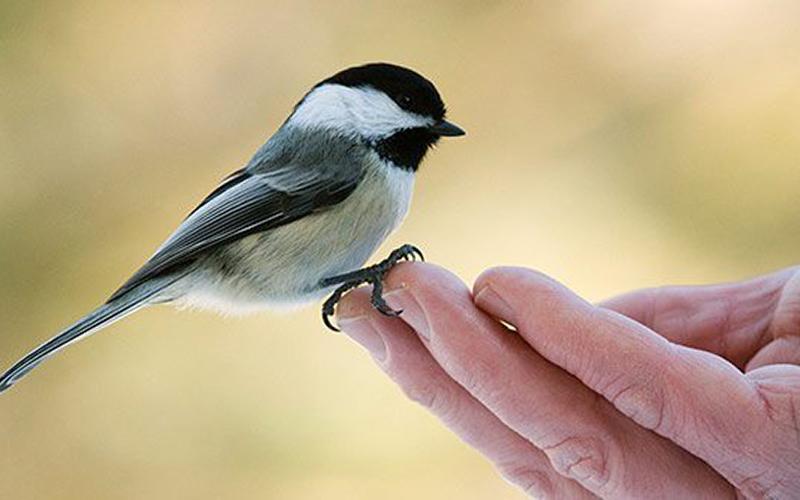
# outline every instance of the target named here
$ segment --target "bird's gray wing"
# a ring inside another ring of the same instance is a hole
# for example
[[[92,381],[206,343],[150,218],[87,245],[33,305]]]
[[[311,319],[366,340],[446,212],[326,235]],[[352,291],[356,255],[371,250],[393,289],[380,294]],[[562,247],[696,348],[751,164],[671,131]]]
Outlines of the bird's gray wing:
[[[343,201],[354,191],[363,173],[356,165],[322,166],[303,165],[275,168],[267,172],[256,173],[243,169],[230,176],[191,213],[142,268],[138,271],[110,297],[109,301],[117,298],[151,278],[190,263],[204,252],[254,233],[265,231],[287,224],[304,216],[325,209]]]

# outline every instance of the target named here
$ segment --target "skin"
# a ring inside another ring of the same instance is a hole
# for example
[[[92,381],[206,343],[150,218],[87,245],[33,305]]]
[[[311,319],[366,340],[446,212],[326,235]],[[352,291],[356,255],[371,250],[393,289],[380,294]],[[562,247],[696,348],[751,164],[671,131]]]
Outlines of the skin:
[[[339,324],[345,332],[368,350],[378,365],[412,400],[417,401],[495,465],[501,474],[533,497],[554,498],[791,498],[800,492],[800,326],[800,268],[789,269],[741,283],[695,287],[669,287],[636,291],[594,306],[544,274],[522,268],[500,267],[483,272],[470,291],[460,279],[440,267],[418,263],[399,265],[386,279],[388,305],[404,311],[401,318],[384,318],[369,305],[369,289],[352,291],[339,305]]]

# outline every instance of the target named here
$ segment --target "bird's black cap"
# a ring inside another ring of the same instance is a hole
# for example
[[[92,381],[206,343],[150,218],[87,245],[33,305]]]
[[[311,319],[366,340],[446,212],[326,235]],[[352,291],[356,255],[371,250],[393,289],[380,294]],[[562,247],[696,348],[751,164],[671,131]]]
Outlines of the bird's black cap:
[[[317,84],[316,87],[326,84],[336,84],[351,87],[372,87],[385,93],[389,96],[403,109],[425,116],[429,116],[438,121],[443,119],[445,114],[445,106],[435,86],[423,76],[410,69],[387,63],[371,63],[360,66],[352,67],[341,71]]]

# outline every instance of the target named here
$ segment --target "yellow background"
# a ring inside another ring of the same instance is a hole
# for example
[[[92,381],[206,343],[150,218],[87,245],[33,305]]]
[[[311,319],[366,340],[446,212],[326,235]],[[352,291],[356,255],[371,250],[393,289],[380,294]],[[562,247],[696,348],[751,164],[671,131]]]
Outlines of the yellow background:
[[[800,250],[800,35],[798,2],[681,0],[642,2],[262,2],[0,2],[0,362],[5,366],[100,302],[142,262],[219,179],[244,163],[313,83],[348,65],[381,59],[414,67],[438,84],[454,120],[469,132],[465,138],[443,141],[421,168],[411,215],[380,253],[404,241],[419,244],[431,261],[449,267],[469,282],[491,264],[519,264],[544,270],[592,300],[641,286],[738,279],[797,263]],[[140,313],[53,359],[0,399],[0,498],[37,499],[241,498],[346,499],[521,498],[483,460],[402,395],[352,342],[321,327],[316,306],[299,312],[236,319],[157,308]]]

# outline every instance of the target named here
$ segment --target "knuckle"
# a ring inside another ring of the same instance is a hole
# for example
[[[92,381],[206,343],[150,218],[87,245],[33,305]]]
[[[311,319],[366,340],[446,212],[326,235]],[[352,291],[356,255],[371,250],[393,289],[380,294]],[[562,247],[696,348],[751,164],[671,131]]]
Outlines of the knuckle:
[[[457,404],[457,399],[453,393],[453,391],[433,382],[422,382],[402,386],[403,391],[410,400],[422,406],[446,421],[452,414],[456,412]]]
[[[484,392],[486,385],[486,379],[489,374],[489,370],[485,362],[478,360],[476,361],[465,367],[464,366],[463,375],[460,379],[461,385],[470,393],[475,394]]]
[[[424,407],[430,408],[437,403],[437,400],[441,400],[438,387],[431,383],[421,382],[403,385],[402,387],[403,391],[407,398],[414,402],[419,404]]]
[[[662,429],[665,421],[665,400],[661,384],[642,382],[633,382],[615,390],[608,400],[620,411],[640,425],[651,430],[658,431]]]
[[[688,415],[678,414],[677,410],[681,409],[680,400],[675,397],[681,393],[680,387],[684,385],[685,374],[680,372],[678,358],[670,351],[668,355],[656,360],[650,359],[642,360],[624,373],[596,385],[603,396],[618,410],[641,426],[658,433],[671,435]]]
[[[490,402],[495,401],[499,398],[500,385],[497,380],[499,371],[497,366],[493,363],[481,358],[477,357],[461,368],[461,376],[458,377],[460,385],[471,394],[484,401]]]
[[[605,443],[598,438],[588,437],[571,437],[544,449],[554,469],[561,474],[585,484],[590,484],[598,488],[604,488],[608,485],[610,478],[610,471],[608,465],[608,449]]]
[[[735,480],[734,483],[742,497],[749,499],[776,499],[782,497],[779,486],[779,483],[772,478],[768,478],[769,475],[767,471]]]
[[[426,408],[444,420],[454,420],[459,409],[459,404],[464,391],[481,400],[495,402],[501,400],[499,384],[497,380],[498,372],[496,365],[484,359],[472,359],[467,363],[445,367],[445,371],[453,373],[457,385],[451,387],[433,380],[407,379],[398,381],[404,394],[411,400]]]
[[[529,496],[537,498],[554,498],[553,486],[547,474],[528,464],[509,464],[501,467],[500,472],[507,480],[521,489]]]

